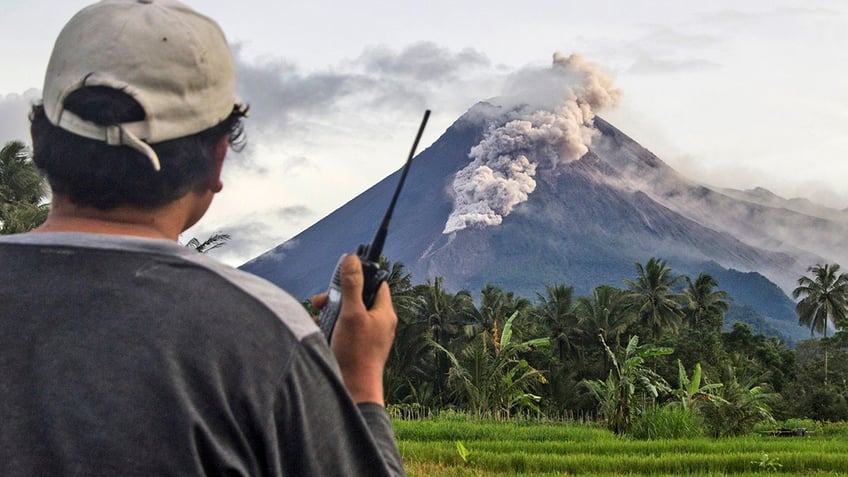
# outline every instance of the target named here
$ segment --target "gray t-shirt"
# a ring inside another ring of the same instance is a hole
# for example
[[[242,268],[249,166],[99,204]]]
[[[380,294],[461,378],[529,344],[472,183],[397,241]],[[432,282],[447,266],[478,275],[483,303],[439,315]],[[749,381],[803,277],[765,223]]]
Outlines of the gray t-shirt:
[[[51,233],[0,237],[0,475],[83,475],[384,476],[404,474],[386,410],[377,404],[354,404],[343,386],[335,360],[313,321],[297,301],[262,279],[222,265],[194,251],[168,241],[73,233]]]

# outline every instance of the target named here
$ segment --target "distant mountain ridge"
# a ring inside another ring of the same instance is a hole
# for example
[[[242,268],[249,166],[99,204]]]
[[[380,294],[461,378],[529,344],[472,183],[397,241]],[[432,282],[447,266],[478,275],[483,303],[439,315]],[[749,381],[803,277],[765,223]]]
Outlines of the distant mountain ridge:
[[[842,245],[843,239],[848,233],[848,214],[821,206],[803,199],[786,200],[760,187],[746,192],[727,189],[713,189],[685,178],[655,156],[601,118],[596,118],[596,125],[603,133],[603,140],[598,142],[596,149],[606,160],[616,164],[616,169],[624,173],[626,187],[635,187],[649,195],[652,199],[676,212],[713,230],[726,233],[743,242],[756,248],[785,256],[781,259],[764,262],[757,261],[757,266],[747,266],[743,263],[737,264],[739,269],[760,271],[788,292],[795,286],[798,277],[811,265],[828,261],[848,263],[848,248]]]
[[[716,191],[734,198],[754,203],[773,208],[782,208],[803,214],[828,220],[845,222],[848,221],[848,208],[842,210],[831,208],[817,204],[805,198],[796,198],[786,199],[781,197],[762,187],[755,187],[757,188],[742,191],[733,189],[721,188],[715,188]]]
[[[444,223],[454,207],[450,188],[455,174],[469,163],[469,151],[508,111],[482,102],[458,119],[436,142],[416,157],[397,205],[383,254],[392,261],[403,261],[416,283],[441,275],[448,290],[466,289],[474,293],[490,283],[532,299],[550,283],[573,285],[577,294],[587,294],[598,284],[622,286],[621,279],[635,277],[634,264],[655,256],[666,260],[675,272],[696,276],[701,270],[713,274],[736,301],[781,324],[799,338],[810,332],[798,327],[793,302],[784,294],[807,268],[821,260],[838,260],[843,249],[835,244],[848,233],[848,222],[800,203],[790,210],[781,199],[764,193],[714,190],[683,177],[649,151],[598,116],[594,124],[600,133],[587,153],[578,160],[559,167],[537,170],[535,190],[498,225],[468,228],[443,235]],[[370,242],[400,175],[397,171],[287,242],[244,264],[241,268],[270,280],[302,299],[324,290],[339,254],[353,252],[357,244]]]

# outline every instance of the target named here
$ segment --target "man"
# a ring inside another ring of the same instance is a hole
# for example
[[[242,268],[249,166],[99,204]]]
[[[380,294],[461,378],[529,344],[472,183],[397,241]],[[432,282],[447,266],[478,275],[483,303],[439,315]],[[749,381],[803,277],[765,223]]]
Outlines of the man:
[[[403,470],[383,401],[382,374],[397,324],[388,288],[383,285],[370,311],[362,305],[362,266],[356,256],[347,257],[342,268],[343,305],[330,350],[312,319],[297,301],[264,280],[224,266],[176,243],[180,233],[198,221],[222,187],[221,171],[228,146],[240,144],[246,107],[234,94],[235,75],[230,52],[218,24],[173,0],[106,0],[80,11],[59,34],[47,69],[42,102],[31,112],[34,160],[46,175],[54,195],[48,220],[32,233],[0,239],[0,475],[288,475],[403,475]],[[313,302],[320,307],[327,298],[319,295]]]

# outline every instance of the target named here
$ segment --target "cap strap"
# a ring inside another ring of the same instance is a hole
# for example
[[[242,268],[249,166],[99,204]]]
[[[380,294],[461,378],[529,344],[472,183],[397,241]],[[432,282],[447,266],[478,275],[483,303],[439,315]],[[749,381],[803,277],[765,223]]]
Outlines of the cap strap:
[[[151,146],[137,137],[126,125],[121,124],[117,125],[103,126],[83,119],[68,110],[63,110],[56,125],[71,133],[91,139],[102,141],[110,145],[124,145],[132,148],[146,156],[150,161],[155,171],[159,171],[161,167],[158,156]]]
[[[141,140],[131,132],[124,125],[112,125],[107,128],[107,134],[106,143],[112,145],[126,145],[144,154],[150,160],[154,170],[159,171],[161,167],[158,156],[151,146]],[[110,135],[114,138],[116,132],[118,137],[118,142],[110,142]]]

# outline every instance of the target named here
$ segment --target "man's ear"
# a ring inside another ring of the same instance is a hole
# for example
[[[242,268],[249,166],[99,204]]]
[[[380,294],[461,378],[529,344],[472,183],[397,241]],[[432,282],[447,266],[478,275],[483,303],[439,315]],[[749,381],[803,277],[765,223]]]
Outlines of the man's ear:
[[[209,190],[215,193],[220,192],[223,188],[223,183],[221,178],[223,163],[229,147],[229,137],[225,135],[216,144],[213,150],[213,169],[212,169],[208,184]]]

